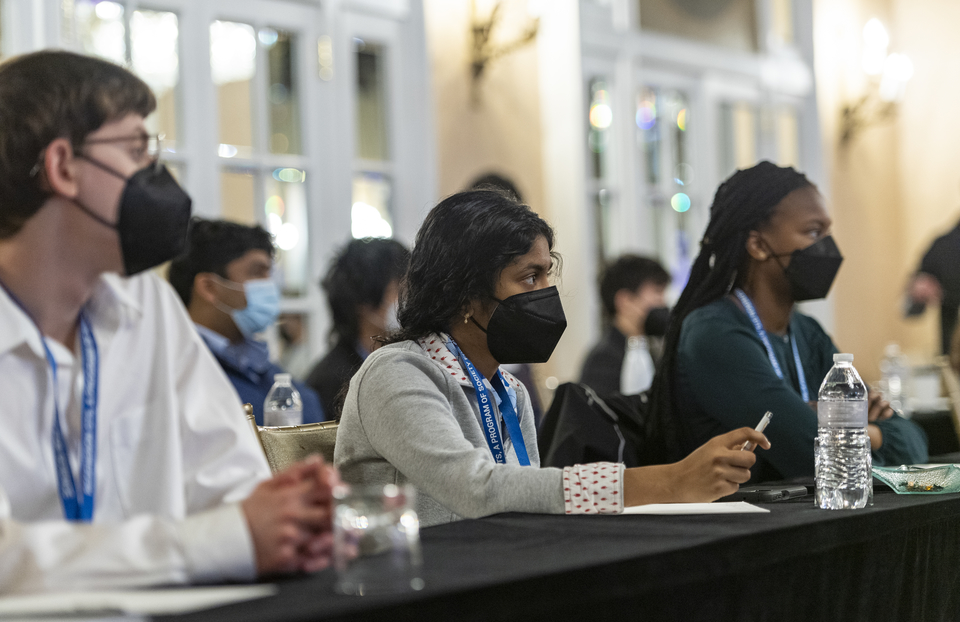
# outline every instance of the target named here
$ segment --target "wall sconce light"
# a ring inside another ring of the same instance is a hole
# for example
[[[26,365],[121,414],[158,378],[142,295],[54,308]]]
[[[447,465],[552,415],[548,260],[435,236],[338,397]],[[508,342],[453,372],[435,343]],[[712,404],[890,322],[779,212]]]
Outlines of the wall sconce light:
[[[863,28],[863,44],[862,69],[868,77],[868,86],[865,94],[856,102],[845,105],[841,112],[841,144],[846,145],[862,130],[890,119],[896,115],[898,102],[902,100],[907,83],[913,75],[914,69],[912,62],[906,55],[898,53],[887,53],[889,42],[889,36],[883,24],[874,17]]]
[[[494,34],[501,22],[503,2],[499,0],[495,2],[486,19],[481,19],[478,13],[476,0],[471,0],[471,19],[472,51],[471,60],[472,92],[474,103],[479,102],[479,85],[486,70],[493,61],[510,54],[531,42],[536,38],[539,26],[539,17],[533,16],[518,37],[511,41],[500,43],[493,42]],[[540,3],[528,0],[528,13],[533,14],[539,7]]]

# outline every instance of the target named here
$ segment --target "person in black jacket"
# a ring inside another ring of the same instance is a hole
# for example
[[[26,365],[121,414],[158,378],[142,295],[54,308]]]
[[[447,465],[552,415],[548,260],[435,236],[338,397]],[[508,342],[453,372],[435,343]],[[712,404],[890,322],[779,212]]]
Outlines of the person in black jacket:
[[[333,321],[330,337],[333,346],[314,367],[305,382],[317,392],[326,412],[338,419],[342,404],[338,398],[368,355],[379,345],[377,338],[388,334],[398,328],[397,311],[399,284],[407,269],[410,253],[402,244],[392,239],[366,238],[351,241],[338,253],[320,284],[326,293]]]
[[[910,283],[907,294],[910,304],[907,315],[916,315],[923,312],[927,304],[939,304],[941,309],[941,347],[944,354],[950,351],[951,338],[957,327],[960,308],[960,223],[954,229],[937,238],[925,254],[917,271]]]
[[[660,263],[650,258],[627,254],[622,256],[607,267],[600,279],[600,293],[604,315],[608,325],[600,341],[592,348],[583,365],[580,382],[589,386],[601,396],[616,393],[631,395],[647,390],[651,386],[662,343],[660,338],[664,333],[668,311],[664,308],[666,288],[670,281],[670,276]]]

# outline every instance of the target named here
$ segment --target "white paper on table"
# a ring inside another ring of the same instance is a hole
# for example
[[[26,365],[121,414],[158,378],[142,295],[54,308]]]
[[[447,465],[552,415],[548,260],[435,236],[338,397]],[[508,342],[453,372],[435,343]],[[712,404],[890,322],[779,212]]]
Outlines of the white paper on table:
[[[113,612],[136,615],[181,614],[213,607],[271,596],[278,592],[275,584],[238,586],[217,586],[165,589],[133,590],[112,590],[75,592],[45,593],[0,598],[0,619],[70,613],[102,613]]]
[[[750,513],[769,513],[769,510],[742,501],[740,502],[687,503],[649,504],[625,508],[623,514],[664,515],[686,515],[709,514]]]

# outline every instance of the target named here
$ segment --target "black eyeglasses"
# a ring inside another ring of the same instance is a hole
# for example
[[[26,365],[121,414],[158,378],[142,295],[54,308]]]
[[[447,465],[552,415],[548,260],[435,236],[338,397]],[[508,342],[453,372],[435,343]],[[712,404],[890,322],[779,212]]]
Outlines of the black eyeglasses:
[[[102,144],[132,142],[138,142],[137,149],[155,161],[159,160],[162,148],[162,143],[163,135],[157,134],[150,135],[150,134],[143,133],[138,135],[109,138],[86,139],[83,144]]]
[[[91,144],[102,144],[132,142],[139,142],[137,148],[141,153],[136,156],[138,160],[145,155],[149,157],[154,167],[160,167],[160,155],[162,151],[162,143],[163,135],[159,134],[149,134],[143,133],[138,135],[108,138],[87,139],[81,146]],[[35,177],[43,167],[45,149],[40,154],[36,163],[29,173],[30,177]],[[79,148],[74,152],[80,156]]]

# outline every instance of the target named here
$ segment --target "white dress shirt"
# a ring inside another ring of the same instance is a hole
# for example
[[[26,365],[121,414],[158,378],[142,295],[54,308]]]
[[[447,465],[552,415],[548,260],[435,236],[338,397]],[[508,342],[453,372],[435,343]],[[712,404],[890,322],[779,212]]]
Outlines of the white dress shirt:
[[[128,279],[113,275],[104,275],[85,310],[95,336],[99,357],[95,507],[92,525],[64,521],[51,439],[54,414],[53,379],[37,326],[0,288],[0,593],[251,579],[255,577],[254,551],[246,522],[238,503],[271,474],[231,384],[200,339],[174,291],[152,272]],[[75,479],[79,477],[80,393],[84,380],[79,357],[61,344],[46,339],[56,362],[61,420]]]

